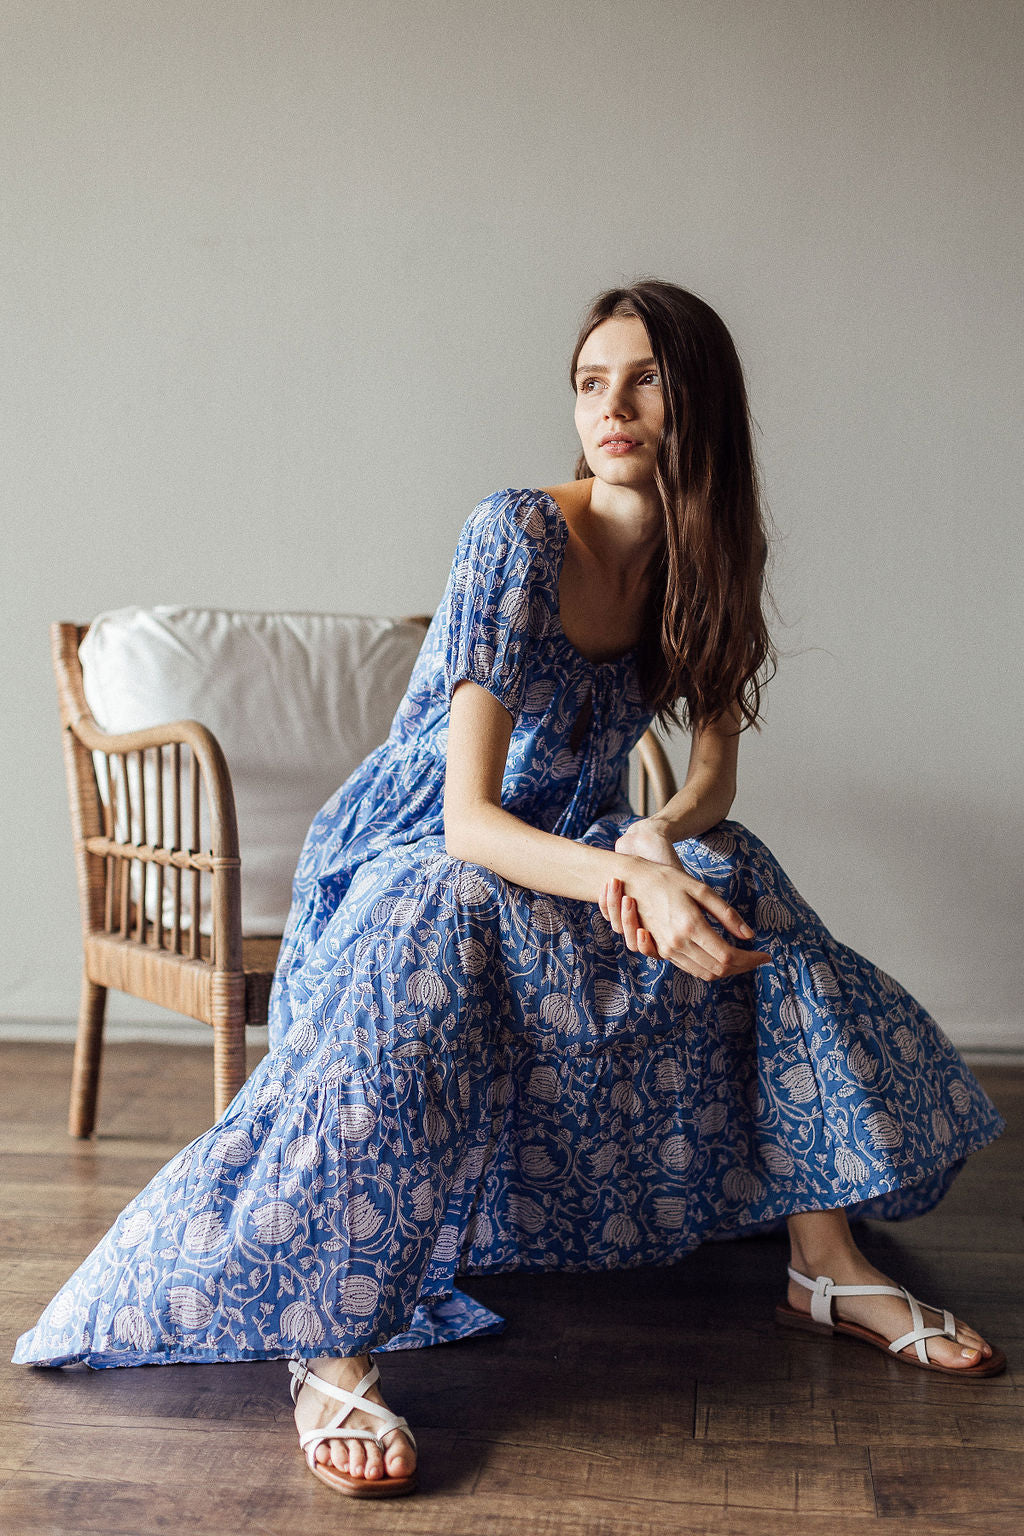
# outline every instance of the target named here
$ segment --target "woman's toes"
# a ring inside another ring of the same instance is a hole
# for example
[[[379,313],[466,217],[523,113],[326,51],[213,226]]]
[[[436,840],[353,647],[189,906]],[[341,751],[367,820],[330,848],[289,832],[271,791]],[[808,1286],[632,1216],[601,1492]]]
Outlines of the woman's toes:
[[[385,1464],[388,1475],[398,1477],[411,1475],[415,1465],[412,1450],[403,1436],[399,1434],[386,1449],[385,1456]]]
[[[982,1358],[981,1350],[975,1345],[945,1338],[934,1338],[926,1341],[926,1347],[929,1357],[934,1363],[953,1368],[968,1368]],[[907,1353],[916,1352],[916,1346],[911,1346]]]
[[[365,1469],[364,1474],[367,1479],[373,1480],[378,1479],[384,1475],[384,1464],[380,1450],[374,1443],[368,1443],[366,1449]]]
[[[347,1452],[348,1472],[353,1476],[364,1476],[365,1470],[366,1458],[363,1441],[356,1440],[348,1443]],[[343,1446],[345,1442],[336,1442]]]

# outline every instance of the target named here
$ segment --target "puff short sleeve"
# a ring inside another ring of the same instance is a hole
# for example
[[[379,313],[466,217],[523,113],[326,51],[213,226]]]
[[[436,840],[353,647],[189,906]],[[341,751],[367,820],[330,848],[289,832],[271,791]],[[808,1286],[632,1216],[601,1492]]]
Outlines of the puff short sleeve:
[[[490,692],[516,721],[521,711],[531,649],[558,619],[558,510],[542,492],[508,490],[488,497],[475,508],[460,534],[447,591],[444,680],[448,702],[458,681],[471,680]]]

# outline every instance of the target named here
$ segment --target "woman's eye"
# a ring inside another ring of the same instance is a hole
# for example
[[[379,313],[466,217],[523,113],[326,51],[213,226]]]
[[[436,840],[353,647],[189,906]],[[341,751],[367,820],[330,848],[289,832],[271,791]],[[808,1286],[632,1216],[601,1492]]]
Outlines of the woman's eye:
[[[639,381],[641,383],[647,383],[660,384],[660,378],[658,372],[653,370],[643,375],[642,375]]]
[[[591,378],[580,381],[579,390],[580,394],[592,393],[598,385],[600,381],[595,378]]]

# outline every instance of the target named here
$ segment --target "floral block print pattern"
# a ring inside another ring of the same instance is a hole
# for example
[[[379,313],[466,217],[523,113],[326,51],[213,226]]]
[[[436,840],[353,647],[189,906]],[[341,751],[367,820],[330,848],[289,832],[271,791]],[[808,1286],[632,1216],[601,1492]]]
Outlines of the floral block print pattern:
[[[632,655],[592,664],[569,643],[558,620],[558,580],[569,531],[555,502],[542,491],[504,491],[481,503],[463,529],[445,594],[388,737],[317,814],[301,856],[271,1007],[271,1050],[218,1122],[157,1173],[18,1344],[16,1361],[96,1366],[245,1359],[416,1347],[501,1329],[502,1320],[457,1289],[458,1276],[519,1270],[582,1270],[673,1263],[702,1242],[772,1227],[793,1211],[843,1206],[853,1214],[897,1219],[923,1213],[940,1198],[966,1157],[1003,1129],[997,1113],[938,1026],[898,983],[828,934],[759,839],[731,820],[677,847],[686,868],[730,900],[773,958],[752,975],[709,984],[627,950],[594,905],[532,892],[445,852],[441,804],[451,690],[467,677],[493,693],[515,722],[501,797],[506,807],[541,828],[608,849],[634,817],[625,795],[627,755],[648,724]],[[572,729],[589,699],[589,724],[574,752]]]

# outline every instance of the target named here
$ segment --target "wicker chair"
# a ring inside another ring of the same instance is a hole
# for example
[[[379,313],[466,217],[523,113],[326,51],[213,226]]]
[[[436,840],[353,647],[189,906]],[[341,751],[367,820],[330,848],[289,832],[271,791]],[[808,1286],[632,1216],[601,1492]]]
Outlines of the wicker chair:
[[[70,1095],[69,1133],[87,1138],[95,1127],[107,990],[113,988],[212,1025],[214,1052],[214,1112],[219,1115],[245,1081],[245,1027],[264,1024],[280,938],[242,934],[241,871],[235,801],[227,760],[212,732],[193,719],[118,735],[106,734],[97,724],[86,701],[79,648],[89,626],[57,622],[51,627],[81,911],[84,956],[81,999]],[[672,770],[658,739],[648,731],[636,748],[636,807],[642,815],[665,803],[676,790]],[[200,921],[206,900],[210,919]]]

